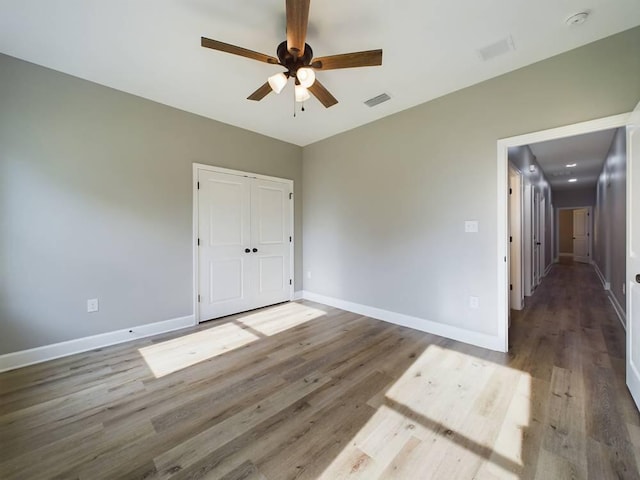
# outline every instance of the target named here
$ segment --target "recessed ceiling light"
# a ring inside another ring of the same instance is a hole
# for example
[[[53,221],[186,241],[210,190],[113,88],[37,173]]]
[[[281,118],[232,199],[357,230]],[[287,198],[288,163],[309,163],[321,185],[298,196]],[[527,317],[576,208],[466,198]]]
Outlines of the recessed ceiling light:
[[[566,166],[567,168],[571,168],[576,167],[577,164],[575,163],[571,163],[573,164],[567,164]]]
[[[581,12],[573,15],[566,19],[565,21],[566,25],[571,26],[575,26],[583,24],[587,19],[589,15],[589,11],[584,11],[586,12]]]
[[[576,178],[572,178],[567,181],[570,183],[577,182],[577,179]]]

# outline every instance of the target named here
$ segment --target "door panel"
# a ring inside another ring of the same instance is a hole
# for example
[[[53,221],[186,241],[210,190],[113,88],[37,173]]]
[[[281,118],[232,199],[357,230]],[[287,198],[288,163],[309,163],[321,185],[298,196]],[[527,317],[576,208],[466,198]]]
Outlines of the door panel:
[[[250,242],[250,179],[239,176],[201,170],[198,177],[200,185],[198,192],[199,236],[200,245],[198,249],[199,261],[199,289],[200,297],[199,322],[251,308],[251,299],[246,296],[250,288],[250,279],[247,273],[247,265],[251,260],[250,254],[245,252]]]
[[[260,282],[259,287],[259,292],[264,293],[281,292],[285,287],[285,280],[284,275],[286,271],[285,264],[285,258],[282,256],[264,256],[259,259],[259,278]]]
[[[209,289],[208,298],[211,303],[215,303],[232,300],[239,300],[243,298],[244,268],[244,263],[242,259],[225,259],[227,260],[209,261],[209,271],[208,276],[209,280]]]
[[[627,307],[627,336],[626,375],[627,385],[636,404],[640,410],[640,252],[640,102],[632,114],[630,124],[627,128],[627,273],[627,290],[628,294]]]
[[[291,247],[290,188],[288,184],[259,179],[253,179],[251,190],[252,215],[251,222],[252,240],[252,249],[258,250],[255,254],[256,262],[255,287],[257,307],[290,300],[290,253]]]
[[[573,253],[575,261],[588,263],[590,261],[589,250],[589,222],[588,209],[575,209],[573,212]]]
[[[284,219],[286,214],[287,200],[285,200],[286,192],[281,188],[269,185],[257,184],[253,191],[257,196],[258,221],[257,235],[258,233],[257,243],[261,245],[280,245],[284,243],[285,237],[288,231],[285,227],[285,223]]]

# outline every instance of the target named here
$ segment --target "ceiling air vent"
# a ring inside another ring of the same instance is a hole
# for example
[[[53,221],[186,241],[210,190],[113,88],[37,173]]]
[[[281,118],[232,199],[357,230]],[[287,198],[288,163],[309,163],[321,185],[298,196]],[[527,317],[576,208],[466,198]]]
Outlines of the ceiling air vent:
[[[515,49],[512,37],[509,36],[494,43],[484,47],[478,50],[478,54],[483,61],[487,61],[499,56],[507,53]]]
[[[373,107],[387,101],[391,98],[387,93],[383,93],[370,99],[364,102],[368,107]]]

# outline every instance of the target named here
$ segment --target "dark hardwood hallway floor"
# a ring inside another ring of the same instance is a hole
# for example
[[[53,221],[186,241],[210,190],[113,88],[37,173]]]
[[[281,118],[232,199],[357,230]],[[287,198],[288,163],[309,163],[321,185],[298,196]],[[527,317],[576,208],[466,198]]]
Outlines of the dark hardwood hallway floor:
[[[186,330],[106,348],[0,374],[0,479],[214,478],[219,479],[359,478],[438,479],[640,479],[640,417],[624,385],[624,332],[591,267],[584,265],[555,265],[524,311],[513,315],[509,354],[499,354],[310,302],[284,304],[211,322]]]

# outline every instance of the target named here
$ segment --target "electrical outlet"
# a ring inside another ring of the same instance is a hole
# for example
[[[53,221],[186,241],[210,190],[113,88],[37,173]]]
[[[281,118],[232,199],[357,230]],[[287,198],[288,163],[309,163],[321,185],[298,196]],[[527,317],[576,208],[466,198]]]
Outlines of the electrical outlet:
[[[622,284],[622,294],[625,295],[626,295],[626,284],[624,281]]]
[[[97,312],[99,309],[98,299],[97,298],[95,299],[91,299],[87,300],[87,312],[90,313]]]
[[[479,307],[479,297],[474,296],[470,296],[469,299],[469,307],[473,309],[478,309]]]
[[[477,233],[478,231],[478,221],[472,220],[468,221],[465,221],[465,233]]]
[[[307,278],[310,279],[312,278],[312,273],[313,272],[309,271],[307,273]]]

